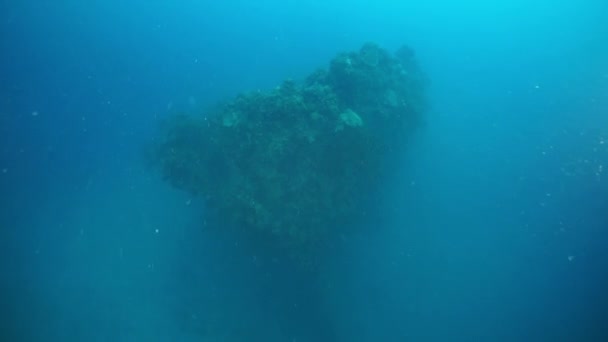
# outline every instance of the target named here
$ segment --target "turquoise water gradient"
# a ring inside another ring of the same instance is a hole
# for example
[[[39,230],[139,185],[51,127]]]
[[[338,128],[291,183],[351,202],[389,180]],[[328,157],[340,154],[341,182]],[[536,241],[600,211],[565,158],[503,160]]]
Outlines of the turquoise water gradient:
[[[573,341],[608,341],[608,62],[608,1],[360,1],[22,1],[0,1],[0,316],[0,341]],[[201,200],[175,190],[145,166],[141,152],[162,119],[178,111],[198,112],[241,91],[272,88],[285,78],[300,79],[342,51],[356,49],[369,40],[393,51],[405,42],[415,50],[422,68],[428,73],[430,112],[414,138],[398,177],[386,180],[392,192],[385,200],[382,218],[334,245],[315,279],[303,279],[288,267],[263,258],[242,245],[237,236],[208,229]]]

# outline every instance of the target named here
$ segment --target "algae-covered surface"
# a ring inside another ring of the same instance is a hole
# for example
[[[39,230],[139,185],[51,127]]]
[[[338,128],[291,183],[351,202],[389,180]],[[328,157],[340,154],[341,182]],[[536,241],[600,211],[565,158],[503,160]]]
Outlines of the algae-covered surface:
[[[301,257],[337,232],[344,233],[355,222],[367,213],[366,204],[379,194],[383,180],[396,160],[401,158],[407,147],[408,138],[421,120],[425,107],[424,93],[425,79],[410,48],[403,47],[393,54],[372,43],[367,43],[358,51],[340,54],[331,60],[329,68],[316,70],[301,82],[287,80],[272,90],[245,92],[207,112],[173,116],[165,122],[150,152],[150,159],[159,166],[163,177],[176,187],[202,197],[206,205],[218,220],[241,230],[253,238],[288,251],[293,256]]]

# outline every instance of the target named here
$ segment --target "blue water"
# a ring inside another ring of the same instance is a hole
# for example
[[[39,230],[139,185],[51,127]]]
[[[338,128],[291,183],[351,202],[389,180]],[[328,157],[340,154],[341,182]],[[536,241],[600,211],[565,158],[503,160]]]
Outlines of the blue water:
[[[188,1],[21,1],[0,1],[0,341],[608,341],[608,17],[608,2],[600,0],[563,1],[388,1]],[[301,78],[326,63],[338,52],[357,49],[369,40],[393,51],[404,43],[412,46],[430,80],[429,99],[431,108],[416,134],[398,178],[389,180],[392,191],[383,204],[385,217],[364,230],[345,237],[328,256],[315,279],[302,279],[292,270],[271,263],[239,245],[238,237],[206,230],[201,200],[173,189],[143,163],[142,149],[153,137],[160,120],[178,111],[198,112],[241,91],[272,88],[285,78]]]

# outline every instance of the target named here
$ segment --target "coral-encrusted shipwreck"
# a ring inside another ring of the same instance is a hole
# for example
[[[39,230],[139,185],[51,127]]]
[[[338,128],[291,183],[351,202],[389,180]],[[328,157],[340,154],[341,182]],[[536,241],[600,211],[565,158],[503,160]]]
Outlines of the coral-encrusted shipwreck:
[[[376,196],[388,171],[402,155],[412,131],[420,121],[425,108],[424,93],[424,78],[416,63],[411,49],[404,47],[393,55],[374,44],[367,43],[357,52],[339,54],[331,61],[329,70],[320,69],[300,83],[288,80],[274,90],[245,93],[201,116],[175,115],[166,122],[151,150],[151,158],[158,165],[164,177],[176,187],[201,196],[210,210],[219,220],[292,254],[301,256],[337,232],[342,234],[367,211],[368,201]]]

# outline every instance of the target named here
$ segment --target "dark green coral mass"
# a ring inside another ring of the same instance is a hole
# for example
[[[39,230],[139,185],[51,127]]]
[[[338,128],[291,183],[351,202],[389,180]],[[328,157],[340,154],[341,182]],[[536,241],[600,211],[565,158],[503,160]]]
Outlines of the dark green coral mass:
[[[310,250],[337,232],[344,233],[349,225],[365,212],[365,203],[375,195],[388,171],[402,155],[412,131],[420,121],[425,108],[424,93],[425,82],[411,49],[403,47],[394,55],[369,42],[356,52],[338,54],[331,62],[328,70],[318,69],[300,84],[289,80],[270,91],[259,91],[242,94],[205,116],[174,116],[166,122],[152,150],[152,158],[160,166],[163,176],[175,186],[203,197],[207,205],[220,220],[240,229],[253,236],[297,254]]]

